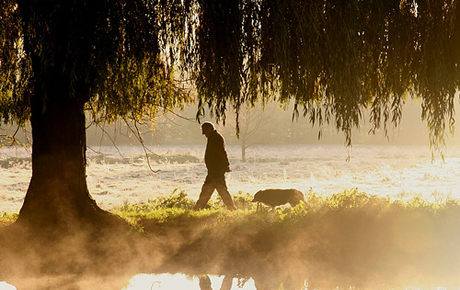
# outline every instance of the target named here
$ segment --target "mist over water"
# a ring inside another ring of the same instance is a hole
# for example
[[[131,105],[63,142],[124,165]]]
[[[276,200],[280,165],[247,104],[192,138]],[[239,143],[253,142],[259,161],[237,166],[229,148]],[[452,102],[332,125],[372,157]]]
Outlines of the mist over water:
[[[296,188],[307,194],[312,192],[323,197],[342,192],[346,189],[356,188],[360,191],[373,195],[398,199],[409,199],[419,195],[428,201],[441,201],[450,197],[455,199],[460,197],[460,147],[449,147],[444,162],[439,154],[433,161],[430,149],[425,146],[356,145],[349,149],[341,145],[316,145],[254,146],[247,150],[247,162],[241,162],[241,150],[239,146],[232,145],[227,148],[232,170],[227,176],[227,184],[232,195],[240,192],[254,194],[260,189],[271,188]],[[164,159],[149,159],[152,170],[160,170],[156,174],[149,169],[143,149],[139,146],[101,147],[92,147],[88,152],[87,180],[90,192],[102,208],[110,210],[127,203],[145,202],[160,196],[168,196],[176,189],[185,190],[189,197],[197,199],[206,174],[206,169],[203,160],[204,145],[148,147],[153,152]],[[3,148],[0,151],[0,161],[2,159],[0,187],[2,191],[0,212],[18,212],[22,204],[31,176],[31,162],[23,159],[13,163],[12,157],[28,158],[28,151]]]
[[[355,145],[349,149],[341,145],[306,145],[254,146],[247,150],[247,162],[241,162],[240,146],[231,145],[227,148],[233,172],[226,177],[231,195],[240,192],[253,194],[263,188],[297,188],[306,194],[313,193],[322,196],[328,196],[353,188],[369,194],[396,199],[410,199],[417,195],[428,201],[444,201],[449,198],[460,199],[460,148],[449,147],[444,162],[439,155],[433,162],[430,148],[422,146]],[[176,189],[185,190],[189,197],[196,199],[206,174],[203,158],[205,143],[196,145],[148,147],[158,158],[151,156],[150,163],[153,170],[160,170],[156,173],[150,171],[143,150],[140,146],[92,147],[88,152],[87,177],[90,192],[102,208],[109,210],[114,209],[124,204],[146,202],[159,196],[168,196]],[[27,151],[2,148],[0,152],[0,167],[2,195],[0,199],[0,212],[19,212],[30,179],[31,169]],[[179,289],[175,283],[182,281],[185,289],[201,289],[198,276],[188,276],[181,274],[163,275],[132,273],[111,289]],[[322,228],[316,233],[309,230],[291,244],[301,243],[301,247],[310,249],[310,245],[322,249]],[[230,289],[269,289],[256,286],[265,280],[248,277],[249,281],[239,287],[235,278]],[[275,260],[265,261],[265,268],[271,264],[286,263],[286,259],[296,257],[297,253],[291,249]],[[414,244],[401,238],[398,242],[408,251],[426,246],[420,238]],[[371,239],[361,239],[364,245],[368,242],[379,243],[380,233],[365,233],[349,231]],[[224,277],[209,275],[214,290],[221,289]],[[337,260],[334,255],[354,258],[356,253],[327,252],[326,259]],[[81,287],[76,289],[102,289],[84,285],[85,281],[77,281]],[[329,265],[322,265],[324,276],[329,275]],[[336,237],[346,245],[346,235]],[[336,225],[335,216],[330,216],[332,225]],[[409,219],[402,227],[413,225]],[[335,231],[331,231],[331,240],[335,239]],[[180,239],[169,242],[163,243],[180,243]],[[416,229],[412,227],[416,234],[424,235]],[[368,253],[380,258],[380,253]],[[55,281],[63,282],[58,276]],[[357,244],[355,251],[361,250]],[[344,266],[349,262],[344,258]],[[331,250],[338,250],[332,245]],[[249,231],[255,229],[238,229]],[[291,287],[297,290],[302,288]]]

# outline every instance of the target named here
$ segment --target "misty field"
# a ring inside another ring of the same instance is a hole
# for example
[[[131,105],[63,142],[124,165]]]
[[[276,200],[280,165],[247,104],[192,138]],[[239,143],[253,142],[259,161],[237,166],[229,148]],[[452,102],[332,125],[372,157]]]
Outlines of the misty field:
[[[192,277],[214,276],[235,278],[240,286],[253,280],[253,289],[392,289],[445,287],[459,289],[460,252],[459,153],[453,150],[443,163],[439,158],[432,162],[430,152],[424,148],[357,147],[350,151],[339,146],[315,146],[280,148],[261,147],[253,150],[247,163],[239,162],[237,146],[228,148],[233,170],[228,177],[228,184],[239,210],[235,212],[226,211],[215,194],[209,210],[191,211],[205,175],[201,146],[191,147],[174,147],[149,156],[152,169],[161,170],[156,174],[148,169],[145,156],[136,151],[95,153],[89,155],[88,176],[90,191],[100,205],[129,222],[134,229],[128,234],[115,235],[108,239],[83,242],[78,234],[62,241],[49,240],[45,258],[24,260],[34,254],[33,238],[23,246],[3,235],[16,218],[16,210],[7,211],[3,208],[19,209],[27,184],[28,158],[18,155],[2,159],[1,173],[11,182],[4,187],[7,193],[2,195],[0,221],[1,264],[0,281],[4,280],[21,289],[152,289],[153,285],[135,288],[128,288],[129,281],[141,273],[180,273]],[[256,190],[271,187],[294,187],[304,191],[308,202],[292,208],[285,206],[274,211],[250,202]],[[74,252],[57,264],[54,253],[70,243]],[[104,245],[104,252],[95,252],[95,245]],[[235,282],[231,289],[240,289]]]
[[[253,194],[263,188],[296,188],[305,193],[313,192],[324,197],[350,189],[356,188],[371,195],[403,200],[419,196],[428,201],[442,201],[448,198],[460,198],[460,148],[451,146],[445,154],[445,163],[439,155],[432,161],[430,149],[425,146],[388,146],[356,145],[349,149],[341,145],[306,145],[256,146],[247,150],[247,162],[241,162],[240,146],[231,145],[227,148],[233,172],[227,175],[227,183],[231,194],[236,194],[241,191]],[[112,210],[128,203],[140,203],[162,196],[169,196],[176,190],[185,190],[191,198],[197,198],[206,174],[203,158],[205,143],[203,139],[203,144],[183,146],[156,146],[148,148],[147,155],[140,146],[101,147],[93,146],[88,149],[88,159],[87,176],[89,191],[102,209]],[[21,206],[31,177],[30,151],[3,147],[0,151],[0,187],[2,191],[0,198],[0,212],[17,213]],[[149,169],[146,155],[152,169],[155,173]]]

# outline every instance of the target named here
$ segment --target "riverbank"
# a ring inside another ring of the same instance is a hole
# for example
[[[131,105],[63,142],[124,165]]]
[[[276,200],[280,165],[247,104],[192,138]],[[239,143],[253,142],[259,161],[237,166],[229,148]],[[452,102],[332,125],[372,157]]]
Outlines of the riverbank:
[[[188,275],[222,275],[236,277],[251,277],[255,282],[257,289],[304,289],[306,284],[313,289],[353,288],[360,289],[396,289],[408,287],[430,288],[434,287],[459,288],[458,273],[460,269],[460,204],[454,200],[437,203],[427,202],[417,197],[409,201],[393,201],[354,190],[348,191],[326,198],[310,195],[306,205],[272,211],[259,208],[248,202],[250,197],[242,195],[236,199],[240,210],[233,212],[223,209],[219,203],[213,205],[211,209],[197,212],[189,210],[193,200],[182,194],[141,204],[129,204],[115,212],[133,225],[137,230],[130,233],[117,233],[96,239],[77,233],[63,240],[59,247],[51,246],[44,261],[33,250],[37,245],[10,243],[10,249],[21,250],[5,254],[5,245],[1,246],[2,258],[9,257],[8,261],[2,259],[0,278],[22,289],[41,289],[19,287],[28,277],[53,277],[48,281],[56,281],[54,277],[73,276],[59,289],[124,289],[130,278],[140,273],[184,273]],[[111,276],[117,277],[120,286],[95,288],[85,288],[77,286],[91,278],[100,281]],[[20,271],[12,271],[16,266]]]

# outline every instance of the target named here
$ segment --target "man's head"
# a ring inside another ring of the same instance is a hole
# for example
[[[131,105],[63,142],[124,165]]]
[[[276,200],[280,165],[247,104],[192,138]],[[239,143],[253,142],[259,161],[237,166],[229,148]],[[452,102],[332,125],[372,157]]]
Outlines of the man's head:
[[[207,138],[214,130],[215,132],[215,128],[214,125],[210,122],[205,122],[201,125],[202,133],[202,134],[206,136]]]

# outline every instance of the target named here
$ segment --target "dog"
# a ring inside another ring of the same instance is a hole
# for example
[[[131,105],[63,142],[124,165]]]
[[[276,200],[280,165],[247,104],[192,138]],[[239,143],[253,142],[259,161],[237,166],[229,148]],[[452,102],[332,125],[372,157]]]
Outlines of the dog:
[[[274,209],[278,206],[285,205],[283,204],[289,203],[293,207],[303,202],[306,204],[305,198],[303,193],[296,189],[264,189],[266,190],[261,190],[256,193],[253,198],[252,202],[260,202]]]

